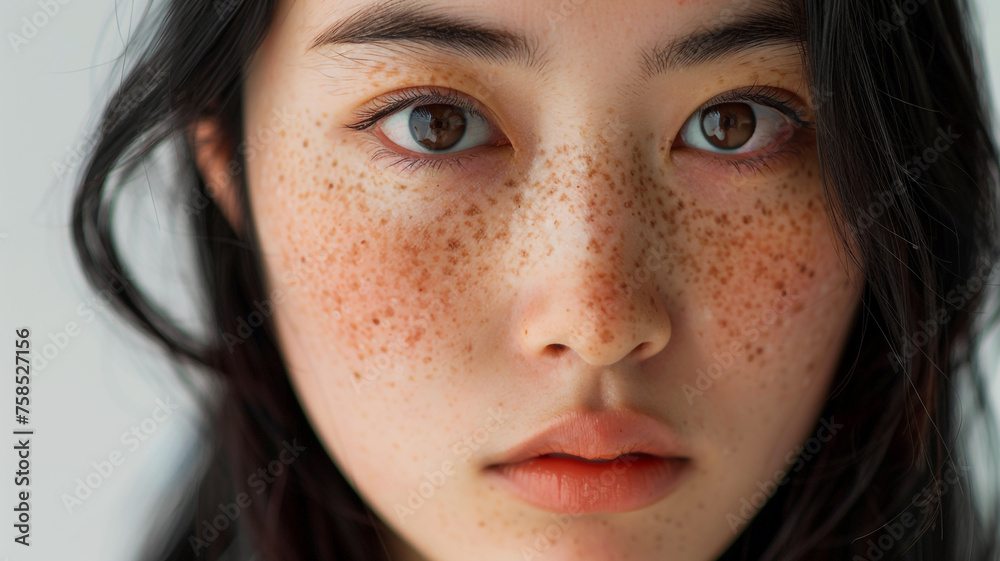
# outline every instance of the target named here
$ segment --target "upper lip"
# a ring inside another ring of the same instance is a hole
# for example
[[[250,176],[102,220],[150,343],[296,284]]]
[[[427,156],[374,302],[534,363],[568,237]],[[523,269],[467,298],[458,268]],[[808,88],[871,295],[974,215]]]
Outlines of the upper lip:
[[[645,454],[664,458],[683,457],[681,442],[666,426],[647,416],[623,409],[588,412],[572,411],[559,416],[550,422],[540,431],[522,443],[508,450],[492,465],[511,464],[548,454],[565,454],[591,460],[607,460],[626,454]]]

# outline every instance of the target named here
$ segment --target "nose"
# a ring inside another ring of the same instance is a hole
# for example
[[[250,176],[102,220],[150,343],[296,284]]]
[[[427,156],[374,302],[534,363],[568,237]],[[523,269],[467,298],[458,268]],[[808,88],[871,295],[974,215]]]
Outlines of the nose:
[[[536,252],[531,269],[519,274],[520,297],[515,314],[521,351],[532,357],[553,356],[573,353],[586,363],[596,366],[607,366],[623,360],[639,361],[658,354],[667,344],[671,335],[671,323],[661,290],[664,248],[653,231],[655,221],[640,210],[654,208],[644,200],[649,189],[627,167],[637,161],[624,154],[614,158],[608,157],[624,150],[603,147],[603,164],[593,149],[594,143],[590,138],[589,154],[548,173],[549,183],[556,182],[556,194],[534,203],[547,207],[531,215],[558,217],[552,220],[534,222],[532,228],[550,242],[550,249]]]

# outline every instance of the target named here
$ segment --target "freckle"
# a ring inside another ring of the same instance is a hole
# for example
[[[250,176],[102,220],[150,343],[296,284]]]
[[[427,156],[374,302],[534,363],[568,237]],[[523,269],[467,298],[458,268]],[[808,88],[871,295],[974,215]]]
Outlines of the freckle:
[[[307,139],[305,140],[303,140],[303,147],[308,147],[309,144]]]
[[[373,322],[375,325],[379,325],[380,323],[380,322],[379,318],[373,318]]]

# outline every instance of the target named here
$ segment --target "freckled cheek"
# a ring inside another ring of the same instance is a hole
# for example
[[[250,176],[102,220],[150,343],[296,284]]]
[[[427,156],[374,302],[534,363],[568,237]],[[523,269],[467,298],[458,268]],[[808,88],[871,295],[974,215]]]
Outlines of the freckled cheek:
[[[809,177],[810,167],[806,164],[777,181],[752,183],[737,190],[723,180],[718,186],[702,180],[699,193],[682,196],[683,210],[678,215],[679,230],[686,239],[676,257],[683,275],[684,299],[704,354],[731,351],[746,368],[763,371],[790,360],[784,350],[803,343],[807,338],[839,328],[851,298],[846,289],[847,279],[828,220],[817,179]]]
[[[260,205],[272,246],[266,257],[274,279],[284,283],[289,295],[289,314],[300,321],[302,332],[318,357],[337,356],[336,362],[352,370],[344,376],[369,377],[372,363],[381,373],[379,380],[395,383],[401,371],[407,374],[402,383],[427,383],[427,377],[440,378],[438,371],[455,369],[455,358],[468,354],[468,328],[459,318],[477,314],[475,295],[489,293],[478,286],[488,275],[490,267],[476,233],[489,229],[483,211],[472,204],[445,211],[431,221],[400,220],[371,200],[370,191],[389,187],[361,177],[364,168],[340,159],[337,173],[305,167],[292,174],[275,169],[264,182],[282,182],[285,195],[280,201],[264,193]]]

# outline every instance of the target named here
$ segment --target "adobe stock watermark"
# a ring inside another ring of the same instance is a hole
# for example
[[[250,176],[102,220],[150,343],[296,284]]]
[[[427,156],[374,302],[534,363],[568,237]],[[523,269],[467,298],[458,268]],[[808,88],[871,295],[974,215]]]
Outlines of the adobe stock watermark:
[[[38,10],[29,16],[22,16],[19,21],[20,25],[19,32],[8,32],[8,40],[14,53],[18,54],[22,48],[30,42],[44,28],[61,13],[63,7],[69,4],[73,0],[37,0]]]
[[[733,340],[727,350],[712,352],[712,363],[705,368],[696,370],[697,375],[694,386],[686,383],[682,385],[682,390],[689,405],[693,404],[695,398],[701,396],[712,387],[735,362],[744,353],[764,334],[776,323],[779,317],[785,314],[800,302],[799,296],[793,291],[786,291],[781,295],[774,299],[768,309],[761,314],[754,313],[740,328],[740,332],[745,338]]]
[[[287,108],[273,108],[268,123],[243,140],[236,148],[233,156],[228,162],[225,168],[212,178],[205,178],[217,185],[225,185],[229,183],[230,178],[236,177],[243,172],[243,166],[237,154],[242,155],[244,163],[248,163],[256,157],[259,150],[268,145],[278,136],[279,132],[292,123],[293,114],[289,112]],[[190,203],[183,205],[182,209],[186,215],[201,213],[210,203],[211,189],[207,195],[192,187],[192,199]]]
[[[144,85],[139,89],[129,91],[128,95],[109,108],[107,115],[107,120],[101,122],[100,126],[72,145],[65,145],[65,155],[62,161],[51,161],[51,168],[56,177],[61,179],[68,173],[73,170],[82,163],[86,155],[103,135],[117,124],[119,119],[130,112],[132,108],[143,101],[166,77],[167,73],[162,68],[154,71],[151,67],[142,81]]]
[[[292,114],[285,108],[273,108],[268,122],[252,135],[245,138],[235,149],[232,157],[227,163],[226,167],[213,177],[204,179],[216,185],[225,185],[229,183],[230,179],[242,173],[244,163],[248,163],[255,158],[259,150],[273,141],[282,129],[292,123]],[[191,200],[180,207],[186,215],[193,215],[204,211],[209,205],[213,194],[212,190],[203,193],[195,187],[191,187]],[[243,155],[243,164],[240,159],[237,155]]]
[[[112,451],[103,459],[90,463],[94,470],[81,478],[75,479],[76,485],[73,493],[63,493],[61,499],[68,514],[72,515],[80,507],[93,496],[94,492],[99,488],[115,473],[116,469],[125,463],[129,454],[138,450],[161,425],[171,418],[173,414],[179,407],[171,401],[169,397],[164,400],[155,399],[156,406],[148,417],[133,425],[120,435],[120,442],[127,449],[124,453],[117,449]]]
[[[961,480],[958,471],[965,473],[970,469],[966,466],[955,466],[949,463],[948,469],[941,479],[935,480],[914,496],[908,509],[883,526],[884,530],[878,537],[869,538],[865,544],[867,548],[864,557],[855,554],[850,561],[880,561],[895,547],[901,544],[902,540],[921,520],[926,518],[938,500],[946,494],[950,488],[959,484]],[[918,517],[912,512],[915,507],[920,511]]]
[[[848,223],[848,227],[855,236],[859,236],[869,229],[884,213],[897,204],[897,200],[901,200],[907,197],[906,189],[902,181],[897,179],[893,183],[892,188],[880,190],[876,196],[874,201],[870,203],[866,211],[861,212],[857,219]],[[951,149],[957,140],[961,138],[961,134],[953,132],[950,124],[946,129],[939,127],[934,142],[919,154],[906,161],[903,166],[910,179],[915,180],[919,178],[930,169],[930,165],[938,161],[944,153]]]
[[[960,310],[965,308],[985,286],[995,272],[994,265],[984,260],[975,273],[963,284],[949,290],[944,299],[947,305],[939,307],[935,316],[925,321],[918,321],[916,326],[920,329],[909,338],[904,340],[899,353],[888,352],[888,356],[895,372],[901,372],[903,359],[911,359],[924,347],[953,319],[952,310]]]
[[[236,327],[234,332],[223,332],[222,339],[229,352],[233,352],[236,346],[244,344],[274,313],[275,307],[288,297],[289,293],[295,290],[302,279],[299,275],[302,271],[292,271],[285,273],[288,290],[277,288],[273,289],[269,297],[261,301],[253,300],[252,305],[254,310],[236,319]],[[397,333],[394,338],[390,339],[379,352],[365,358],[361,370],[352,373],[350,380],[352,387],[358,396],[365,388],[374,384],[388,372],[392,371],[398,373],[402,372],[402,365],[395,360],[403,356],[412,346],[402,334]],[[386,319],[381,322],[385,327],[391,327],[391,320]],[[341,316],[339,312],[334,312],[334,320],[340,320]]]
[[[218,508],[219,514],[213,517],[211,521],[202,518],[200,526],[200,535],[194,534],[190,535],[188,540],[194,554],[198,557],[224,531],[239,518],[243,511],[252,505],[254,499],[247,492],[241,491],[234,497],[235,501],[228,503],[219,503]],[[297,439],[293,439],[291,443],[282,440],[282,449],[275,460],[270,461],[265,468],[259,468],[247,478],[246,485],[254,490],[257,495],[264,493],[268,486],[285,473],[285,468],[293,463],[308,448],[297,445]]]
[[[554,8],[547,8],[545,11],[545,16],[551,31],[555,31],[559,23],[570,17],[577,9],[581,5],[590,0],[563,0]]]
[[[930,169],[929,164],[935,164],[941,157],[941,156],[951,148],[957,140],[961,138],[961,134],[952,131],[952,125],[948,125],[947,128],[937,127],[937,135],[932,145],[925,148],[921,154],[915,156],[903,164],[904,168],[911,177],[920,177],[922,173]]]
[[[832,415],[829,420],[824,418],[819,421],[820,425],[814,436],[810,437],[805,443],[798,445],[786,455],[785,461],[789,468],[774,472],[772,479],[757,482],[758,491],[752,494],[749,498],[743,496],[740,500],[740,507],[736,513],[730,512],[726,514],[726,519],[734,534],[740,533],[772,496],[777,492],[778,488],[786,484],[790,479],[789,474],[798,472],[822,449],[823,445],[831,440],[844,425],[836,423]]]
[[[242,4],[244,0],[215,0],[213,3],[213,10],[219,20],[224,20],[237,8]]]
[[[409,489],[405,503],[395,502],[394,510],[400,522],[404,522],[406,518],[413,515],[433,497],[457,473],[455,462],[448,460],[441,462],[441,469],[431,472],[425,472],[423,481],[415,488]],[[502,409],[495,410],[491,408],[487,411],[489,415],[484,425],[451,445],[451,449],[455,456],[467,464],[473,453],[490,440],[491,434],[498,430],[507,420]]]
[[[411,346],[403,336],[397,333],[394,339],[385,345],[385,349],[374,355],[364,359],[364,369],[360,372],[354,372],[350,379],[356,394],[360,395],[364,388],[377,382],[386,373],[390,371],[402,373],[402,365],[396,359],[402,357]]]
[[[857,237],[866,231],[886,212],[896,204],[897,198],[904,198],[906,194],[905,188],[902,182],[897,180],[890,189],[885,189],[879,190],[875,197],[875,200],[869,204],[867,209],[859,213],[856,219],[848,222],[848,229]]]
[[[334,254],[324,247],[315,254],[311,255],[309,259],[297,260],[293,268],[283,273],[279,285],[286,288],[273,288],[263,301],[254,300],[251,304],[254,309],[247,314],[236,318],[236,328],[234,332],[224,332],[221,339],[231,354],[236,346],[244,344],[265,321],[273,315],[276,305],[281,303],[289,294],[295,292],[305,281],[303,275],[318,272],[317,266],[329,259]],[[334,313],[334,320],[341,320],[339,311]]]
[[[893,3],[891,13],[888,19],[880,19],[878,23],[878,29],[883,39],[887,38],[890,34],[897,31],[906,25],[907,21],[921,9],[927,0],[904,0],[900,3]]]
[[[67,322],[61,330],[47,333],[46,337],[48,341],[41,346],[32,358],[32,369],[37,373],[43,372],[59,355],[69,347],[73,340],[83,333],[81,324],[71,320]],[[130,278],[116,271],[111,271],[110,287],[100,290],[95,296],[91,296],[76,306],[75,311],[84,324],[90,324],[95,321],[98,311],[108,307],[110,298],[122,291],[130,284]]]

